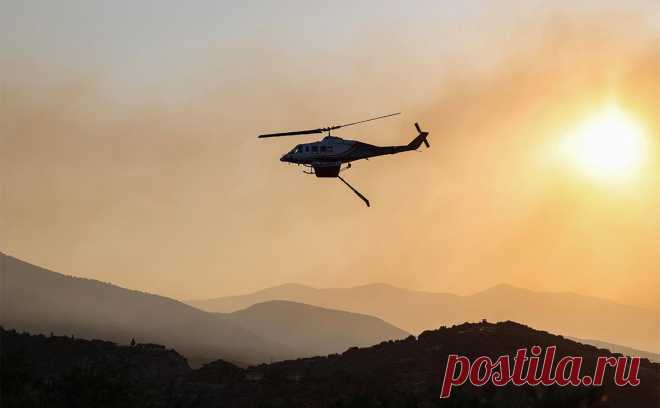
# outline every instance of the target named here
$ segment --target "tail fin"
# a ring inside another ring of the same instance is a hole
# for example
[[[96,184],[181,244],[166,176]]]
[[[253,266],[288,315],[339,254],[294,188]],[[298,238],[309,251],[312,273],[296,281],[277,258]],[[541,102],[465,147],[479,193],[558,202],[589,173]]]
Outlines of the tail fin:
[[[415,123],[415,127],[418,132],[418,136],[409,143],[408,146],[411,150],[415,150],[419,148],[420,147],[423,142],[427,148],[431,147],[426,137],[430,134],[428,132],[422,131],[418,123]]]

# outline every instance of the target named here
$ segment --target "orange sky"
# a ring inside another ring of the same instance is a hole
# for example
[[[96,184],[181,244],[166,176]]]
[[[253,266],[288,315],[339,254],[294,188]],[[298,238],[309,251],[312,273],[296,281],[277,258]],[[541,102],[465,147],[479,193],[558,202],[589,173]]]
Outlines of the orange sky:
[[[416,43],[409,43],[393,31],[381,36],[376,28],[350,46],[330,51],[320,59],[298,59],[283,51],[250,42],[234,48],[231,64],[218,55],[190,62],[201,75],[186,78],[185,87],[147,85],[138,93],[108,94],[106,72],[35,64],[20,59],[3,61],[0,162],[2,187],[0,251],[63,272],[181,298],[202,298],[247,291],[291,281],[332,288],[380,281],[415,289],[469,293],[503,282],[539,290],[572,291],[657,308],[660,267],[660,39],[657,28],[641,17],[641,11],[627,16],[564,18],[543,16],[502,31],[492,27],[462,36],[463,47],[426,53],[425,43],[449,40],[430,31]],[[648,160],[641,175],[622,187],[612,187],[581,176],[566,163],[547,161],[549,149],[565,131],[613,99],[642,122],[648,138]],[[370,198],[373,208],[367,209],[337,180],[316,179],[278,161],[279,156],[303,139],[256,140],[257,133],[342,123],[400,110],[404,115],[337,133],[341,136],[378,144],[406,143],[415,135],[411,123],[418,121],[431,132],[431,150],[355,163],[345,177]],[[382,38],[391,38],[385,48],[377,47]]]

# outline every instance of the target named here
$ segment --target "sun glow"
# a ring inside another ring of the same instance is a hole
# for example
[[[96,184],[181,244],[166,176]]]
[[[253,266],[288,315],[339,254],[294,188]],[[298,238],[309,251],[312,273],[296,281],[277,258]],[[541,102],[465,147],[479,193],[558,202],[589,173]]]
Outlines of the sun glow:
[[[568,157],[570,163],[583,173],[591,178],[606,182],[621,182],[628,181],[637,176],[645,158],[646,149],[644,132],[640,124],[617,105],[611,105],[587,119],[569,132],[563,140],[562,151],[564,157]]]

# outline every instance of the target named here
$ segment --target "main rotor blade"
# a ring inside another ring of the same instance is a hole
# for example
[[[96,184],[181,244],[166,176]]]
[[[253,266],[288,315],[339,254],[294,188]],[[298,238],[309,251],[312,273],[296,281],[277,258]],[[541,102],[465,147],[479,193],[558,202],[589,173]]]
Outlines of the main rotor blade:
[[[288,136],[299,135],[314,134],[321,133],[337,128],[333,127],[331,128],[322,128],[309,130],[297,131],[285,132],[259,135],[258,138],[266,138],[271,137]]]
[[[397,112],[399,113],[394,113],[377,117],[372,118],[347,124],[337,126],[334,128],[340,128],[358,124],[375,120],[379,119],[393,116],[401,114],[401,112]]]
[[[259,135],[258,138],[265,138],[274,137],[289,136],[300,135],[315,134],[322,133],[341,128],[375,120],[397,115],[398,115],[402,112],[397,112],[399,113],[394,113],[364,120],[337,126],[332,126],[328,127],[309,130],[297,131],[285,132],[266,134]]]

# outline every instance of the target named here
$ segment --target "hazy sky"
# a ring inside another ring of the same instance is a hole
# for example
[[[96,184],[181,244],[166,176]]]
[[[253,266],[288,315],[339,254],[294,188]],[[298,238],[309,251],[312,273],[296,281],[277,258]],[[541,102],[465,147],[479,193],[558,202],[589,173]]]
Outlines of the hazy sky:
[[[320,287],[356,285],[378,281],[415,289],[469,293],[503,282],[540,290],[567,290],[658,308],[660,284],[660,199],[658,119],[660,115],[660,9],[656,1],[419,1],[412,7],[402,2],[243,2],[117,1],[3,2],[0,14],[1,79],[0,142],[0,251],[58,271],[179,298],[200,298],[249,291],[286,282],[298,282]],[[648,137],[648,159],[640,176],[623,187],[590,181],[547,156],[562,132],[613,99],[642,122]],[[407,143],[414,135],[412,124],[417,121],[430,130],[431,150],[355,163],[345,177],[372,200],[368,210],[340,182],[303,175],[298,167],[280,164],[279,156],[304,139],[256,140],[259,133],[348,122],[401,110],[404,115],[337,133],[376,144]]]

